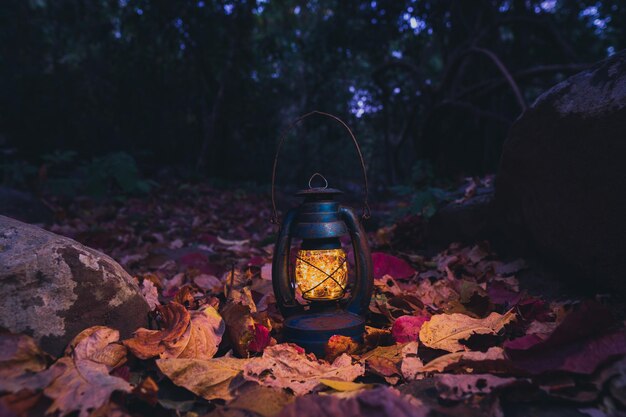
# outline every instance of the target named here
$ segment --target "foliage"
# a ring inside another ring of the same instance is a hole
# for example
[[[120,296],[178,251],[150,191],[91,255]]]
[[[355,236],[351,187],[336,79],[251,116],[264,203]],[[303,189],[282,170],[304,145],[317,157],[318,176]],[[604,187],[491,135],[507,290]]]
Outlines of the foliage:
[[[287,122],[314,108],[340,114],[356,130],[375,184],[408,184],[415,161],[428,160],[439,174],[472,174],[494,170],[507,129],[522,110],[549,86],[624,47],[626,10],[618,1],[573,0],[481,0],[473,3],[460,0],[294,1],[171,1],[137,0],[83,2],[76,0],[44,1],[5,0],[0,13],[0,134],[30,162],[59,148],[75,150],[87,157],[123,150],[153,166],[176,165],[215,177],[239,180],[266,180],[278,133]],[[308,122],[286,145],[280,178],[303,185],[307,172],[322,171],[338,186],[338,179],[359,171],[351,145],[339,128],[321,120]],[[434,190],[426,190],[415,205],[431,206]]]

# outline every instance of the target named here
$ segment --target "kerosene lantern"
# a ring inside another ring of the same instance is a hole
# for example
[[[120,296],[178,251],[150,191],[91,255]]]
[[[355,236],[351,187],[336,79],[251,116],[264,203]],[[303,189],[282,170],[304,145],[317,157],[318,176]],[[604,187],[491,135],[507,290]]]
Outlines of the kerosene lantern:
[[[283,218],[275,247],[272,268],[272,281],[277,304],[284,318],[283,334],[285,341],[294,343],[320,356],[332,335],[348,336],[357,341],[362,339],[373,286],[372,263],[366,235],[359,218],[351,208],[340,205],[336,198],[343,192],[328,187],[328,181],[320,174],[315,172],[309,181],[309,188],[295,193],[304,200],[299,206],[289,210]],[[365,192],[362,218],[369,218],[369,208],[367,202],[367,178],[363,158],[356,138],[347,125],[337,117],[326,113],[315,111],[300,117],[285,132],[279,143],[274,163],[272,182],[273,223],[278,223],[274,192],[276,169],[279,153],[288,132],[305,118],[316,114],[329,117],[341,124],[350,134],[361,162]],[[354,258],[354,282],[349,282],[349,267],[346,253],[341,242],[341,236],[350,236]],[[321,179],[325,184],[316,187],[312,184]],[[296,240],[301,241],[299,248],[291,247]],[[290,262],[295,249],[295,266]]]

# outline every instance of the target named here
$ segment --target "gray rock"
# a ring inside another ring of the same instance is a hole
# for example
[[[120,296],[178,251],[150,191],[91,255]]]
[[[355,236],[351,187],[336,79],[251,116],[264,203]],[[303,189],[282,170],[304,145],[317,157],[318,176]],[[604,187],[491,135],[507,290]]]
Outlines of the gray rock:
[[[500,168],[496,182],[496,209],[506,225],[507,239],[518,247],[535,252],[558,268],[569,281],[586,286],[596,284],[625,293],[626,282],[623,278],[626,267],[626,107],[626,52],[621,52],[589,69],[565,80],[541,96],[514,124],[504,145]]]
[[[105,325],[119,330],[123,338],[127,337],[137,328],[146,324],[149,307],[131,276],[117,263],[109,257],[97,251],[84,246],[75,241],[0,215],[0,326],[15,332],[22,332],[33,336],[44,350],[54,355],[60,355],[69,341],[82,330],[93,325]]]

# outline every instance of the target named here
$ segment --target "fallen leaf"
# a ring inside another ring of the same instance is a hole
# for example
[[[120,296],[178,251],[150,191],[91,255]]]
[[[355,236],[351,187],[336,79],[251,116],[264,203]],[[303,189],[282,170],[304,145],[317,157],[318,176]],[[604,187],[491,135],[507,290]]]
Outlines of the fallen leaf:
[[[216,399],[218,398],[228,400],[233,398],[230,386],[233,380],[243,369],[249,360],[229,357],[220,357],[207,360],[197,359],[158,359],[156,363],[161,372],[169,378],[176,385],[183,387],[196,394],[208,400]]]
[[[358,363],[353,364],[350,356],[343,354],[330,363],[314,360],[309,357],[301,350],[290,344],[279,344],[265,349],[262,357],[251,359],[245,367],[244,372],[245,379],[257,382],[264,385],[277,388],[289,388],[297,395],[302,395],[312,391],[318,386],[320,379],[333,379],[343,381],[351,381],[364,374],[364,366]]]
[[[249,289],[250,288],[246,287],[239,291],[231,291],[233,298],[220,310],[226,324],[226,331],[236,353],[240,356],[245,357],[249,356],[250,352],[261,352],[270,344],[271,340],[270,334],[271,326],[268,320],[259,320],[260,314],[255,314],[257,309]]]
[[[510,386],[514,384],[518,383],[518,379],[509,377],[500,377],[489,374],[461,374],[457,375],[451,374],[440,374],[435,376],[435,384],[441,398],[449,400],[460,400],[467,397],[478,394],[488,394],[497,389]]]
[[[50,414],[58,411],[62,416],[78,410],[80,417],[86,417],[90,410],[96,409],[106,404],[114,391],[130,392],[132,387],[123,379],[109,375],[113,362],[119,362],[108,348],[111,344],[124,347],[116,343],[119,339],[119,331],[107,328],[100,327],[78,342],[71,357],[64,357],[57,361],[51,368],[60,374],[44,390],[45,395],[53,400],[46,413]]]
[[[325,359],[330,362],[331,362],[342,354],[352,354],[359,348],[359,344],[351,338],[346,336],[338,335],[334,335],[330,337],[330,338],[325,347]]]
[[[189,339],[185,348],[178,357],[181,358],[187,358],[210,359],[216,354],[223,335],[225,331],[225,325],[224,321],[217,311],[211,306],[205,306],[199,310],[191,311],[190,330]]]
[[[235,394],[235,398],[227,404],[228,409],[233,409],[249,411],[258,415],[265,417],[271,417],[275,416],[287,405],[294,401],[295,397],[289,394],[284,390],[278,390],[252,383],[247,383],[238,388]]]
[[[352,382],[332,380],[328,379],[320,379],[319,381],[320,383],[329,387],[337,391],[344,392],[348,392],[372,388],[373,386],[372,384],[368,384]]]
[[[401,354],[402,358],[400,369],[402,376],[407,380],[415,380],[424,378],[422,369],[423,368],[423,364],[422,360],[418,357],[417,352],[418,345],[416,341],[405,345],[402,350]]]
[[[150,308],[150,310],[154,310],[160,303],[158,299],[158,292],[157,288],[152,281],[148,280],[149,279],[144,279],[141,286],[141,293],[144,297]]]
[[[533,374],[538,374],[549,371],[564,371],[585,374],[589,374],[595,371],[598,366],[612,358],[626,354],[626,333],[623,329],[611,330],[618,323],[606,307],[596,302],[585,302],[576,310],[567,315],[554,331],[547,336],[539,334],[526,335],[520,338],[505,342],[504,346],[507,354],[518,369]]]
[[[465,351],[449,353],[438,357],[427,363],[417,370],[419,372],[443,372],[457,366],[466,365],[473,368],[476,367],[476,363],[495,362],[503,361],[506,359],[502,348],[498,347],[491,347],[485,352]]]
[[[203,290],[212,292],[221,289],[223,284],[216,276],[207,274],[201,274],[194,277],[193,281],[196,286]]]
[[[27,372],[40,372],[47,368],[47,365],[51,358],[49,355],[41,350],[32,337],[22,334],[0,333],[0,379],[5,380],[17,377]]]
[[[449,352],[455,352],[468,349],[458,342],[468,338],[474,334],[496,334],[508,323],[515,319],[515,314],[512,310],[502,315],[493,311],[487,318],[479,319],[474,318],[461,314],[445,314],[433,315],[430,320],[423,324],[419,336],[421,342],[425,345],[431,348],[445,350]]]
[[[405,343],[418,340],[418,337],[423,324],[431,318],[425,315],[419,316],[400,316],[393,324],[391,331],[394,340],[398,343]]]
[[[408,396],[403,396],[395,389],[385,387],[368,390],[362,390],[350,398],[342,398],[335,396],[308,395],[298,398],[292,403],[286,406],[277,417],[407,417],[424,417],[428,415],[429,409],[425,407],[417,400]]]
[[[389,275],[397,279],[411,278],[415,274],[415,270],[404,260],[388,254],[380,252],[375,252],[371,254],[373,269],[374,278],[381,278],[385,275]]]
[[[158,306],[156,310],[162,319],[161,323],[163,330],[151,330],[143,328],[136,330],[132,338],[128,339],[123,342],[135,356],[141,359],[148,359],[157,356],[164,358],[174,358],[179,356],[186,347],[190,336],[190,329],[189,324],[191,320],[191,315],[185,307],[175,302],[172,302],[164,306]]]
[[[403,349],[407,346],[417,352],[418,342],[413,342],[406,344],[395,344],[391,346],[380,346],[364,354],[360,358],[366,365],[367,371],[383,377],[388,383],[393,384],[397,383],[402,375],[400,367],[402,361],[404,357],[403,353]]]

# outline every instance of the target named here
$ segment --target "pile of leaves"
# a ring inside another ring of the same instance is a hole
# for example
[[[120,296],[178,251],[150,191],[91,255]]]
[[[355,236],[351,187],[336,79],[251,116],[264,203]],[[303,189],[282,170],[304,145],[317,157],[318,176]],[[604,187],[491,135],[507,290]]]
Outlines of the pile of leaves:
[[[122,341],[118,330],[100,326],[85,329],[69,344],[63,357],[53,358],[39,349],[28,335],[0,334],[0,414],[16,416],[52,415],[105,416],[353,416],[542,415],[542,410],[581,416],[626,415],[626,332],[616,304],[606,297],[582,299],[548,299],[525,291],[516,276],[528,267],[523,260],[501,261],[485,241],[471,246],[453,245],[431,257],[418,250],[393,254],[384,249],[390,228],[372,232],[375,290],[363,342],[333,335],[321,358],[281,339],[282,318],[278,312],[271,287],[272,228],[268,223],[269,209],[265,196],[203,187],[177,186],[159,194],[123,203],[96,204],[89,200],[76,200],[59,211],[59,221],[52,229],[112,254],[133,274],[152,311],[148,325]]]

